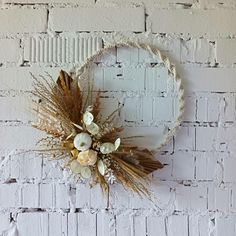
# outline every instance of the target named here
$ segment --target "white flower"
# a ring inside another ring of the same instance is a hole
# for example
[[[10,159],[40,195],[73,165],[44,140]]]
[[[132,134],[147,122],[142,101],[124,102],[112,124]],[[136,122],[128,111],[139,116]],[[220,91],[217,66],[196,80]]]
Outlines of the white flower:
[[[89,167],[82,167],[81,172],[81,176],[84,178],[90,178],[91,176],[91,171]]]
[[[95,135],[99,133],[100,129],[98,125],[93,122],[91,124],[86,126],[87,131],[93,135]]]
[[[108,143],[104,143],[100,146],[100,150],[102,154],[108,154],[114,151],[115,151],[115,145],[111,143],[107,142]]]
[[[84,166],[93,165],[96,163],[97,159],[97,152],[93,150],[90,149],[79,153],[77,158],[77,162],[78,161],[80,165]]]
[[[83,121],[85,125],[90,125],[92,123],[93,119],[94,119],[93,114],[88,111],[86,111],[83,115]]]
[[[92,140],[89,134],[85,133],[80,133],[76,135],[74,139],[74,147],[79,150],[81,151],[85,151],[89,149],[91,147],[92,141]]]
[[[114,144],[113,143],[109,143],[109,142],[101,144],[100,149],[101,153],[104,154],[108,154],[113,152],[117,150],[120,145],[121,141],[119,137],[118,140],[117,138]]]
[[[115,149],[116,151],[119,147],[121,142],[121,139],[119,138],[117,138],[114,144],[115,145]]]
[[[76,174],[80,173],[81,169],[82,166],[79,164],[77,160],[73,160],[70,164],[71,171],[75,174]]]
[[[97,165],[98,167],[98,169],[101,175],[104,176],[107,169],[107,167],[105,163],[101,160],[99,160]]]

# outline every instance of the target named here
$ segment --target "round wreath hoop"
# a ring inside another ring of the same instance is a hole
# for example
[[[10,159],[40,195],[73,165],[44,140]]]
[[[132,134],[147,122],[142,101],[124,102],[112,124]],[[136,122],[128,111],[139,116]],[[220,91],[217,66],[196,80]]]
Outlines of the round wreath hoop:
[[[107,46],[90,57],[81,65],[72,70],[69,74],[62,69],[56,82],[50,77],[51,81],[41,75],[40,79],[35,78],[33,94],[41,101],[36,110],[38,114],[38,121],[32,126],[47,133],[49,136],[43,139],[47,151],[56,158],[65,160],[65,167],[69,168],[73,174],[83,179],[90,179],[92,186],[99,183],[104,193],[108,193],[110,184],[117,182],[121,183],[124,187],[142,196],[150,197],[151,196],[148,186],[150,182],[149,174],[164,167],[156,158],[154,154],[164,146],[176,132],[181,123],[184,107],[184,101],[183,97],[184,91],[181,84],[181,80],[177,75],[175,66],[171,63],[167,57],[162,56],[161,52],[155,47],[144,44],[132,42],[124,42],[126,43],[112,44]],[[85,79],[89,81],[89,70],[92,66],[95,59],[102,56],[111,50],[120,47],[140,48],[148,51],[153,57],[157,57],[160,61],[168,70],[168,76],[175,82],[176,86],[178,101],[178,113],[172,128],[168,132],[163,142],[154,149],[150,150],[146,147],[143,148],[137,145],[132,144],[127,137],[120,138],[120,133],[124,127],[116,127],[113,121],[118,108],[107,117],[103,117],[101,113],[100,100],[100,91],[97,91],[96,97],[93,99],[93,90],[89,85],[86,91],[81,85],[79,80]]]
[[[170,75],[174,81],[175,81],[177,90],[178,98],[179,109],[178,110],[178,114],[176,117],[174,127],[170,129],[170,130],[164,141],[157,147],[150,151],[157,152],[170,141],[171,138],[176,135],[176,133],[182,121],[182,119],[184,112],[184,91],[181,78],[177,74],[175,65],[171,63],[168,57],[164,56],[158,48],[147,44],[135,42],[127,41],[124,42],[120,43],[110,44],[103,48],[97,51],[95,54],[88,58],[86,60],[83,64],[74,68],[71,72],[75,74],[78,78],[82,77],[86,79],[86,75],[88,79],[88,77],[87,68],[90,67],[95,59],[101,56],[103,56],[111,50],[115,48],[120,48],[124,47],[133,48],[143,49],[147,51],[155,58],[159,59],[162,64],[168,69],[168,75]]]

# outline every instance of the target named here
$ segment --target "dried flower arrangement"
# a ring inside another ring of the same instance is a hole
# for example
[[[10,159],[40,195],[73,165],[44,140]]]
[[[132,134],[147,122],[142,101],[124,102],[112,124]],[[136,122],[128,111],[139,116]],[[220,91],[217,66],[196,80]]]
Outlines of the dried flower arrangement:
[[[91,179],[93,184],[99,183],[103,191],[107,192],[110,184],[118,180],[125,187],[141,195],[149,196],[149,192],[147,187],[148,175],[152,172],[163,167],[159,161],[154,159],[154,155],[151,151],[134,146],[129,143],[128,139],[121,140],[119,136],[122,127],[115,127],[112,121],[116,115],[117,110],[107,117],[104,118],[100,112],[100,92],[97,92],[95,99],[93,99],[91,90],[85,92],[80,88],[79,83],[63,70],[61,72],[56,84],[52,79],[50,83],[45,79],[34,79],[34,89],[33,93],[42,101],[38,110],[39,120],[33,126],[38,129],[44,131],[51,136],[42,140],[47,146],[46,150],[53,154],[57,158],[68,158],[67,166],[75,175],[79,175],[85,179]]]
[[[33,93],[41,102],[37,105],[38,121],[32,125],[37,129],[45,131],[49,136],[41,140],[41,143],[46,146],[44,150],[52,155],[57,159],[62,159],[66,160],[66,167],[70,169],[77,177],[84,179],[89,179],[92,186],[99,183],[104,193],[108,193],[110,184],[117,182],[121,183],[125,188],[146,197],[150,198],[150,192],[148,186],[150,182],[149,174],[156,170],[163,168],[162,164],[154,158],[154,154],[152,151],[135,146],[129,142],[129,137],[125,138],[121,138],[120,133],[123,128],[115,126],[113,122],[120,108],[111,113],[108,117],[103,117],[101,111],[100,90],[93,98],[93,92],[90,84],[87,89],[82,88],[76,77],[74,79],[73,75],[61,70],[60,74],[56,82],[52,78],[50,80],[43,78],[38,79],[34,77],[34,89]],[[175,126],[170,133],[171,136],[179,125],[183,109],[183,104],[182,100],[183,92],[180,81],[178,81],[177,86],[179,90],[180,112]],[[120,45],[115,45],[116,47],[120,46],[137,47],[147,49],[151,54],[161,56],[159,50],[154,51],[145,45],[131,44]],[[164,62],[176,79],[175,68],[164,58]],[[91,57],[80,69],[84,72],[84,68],[95,58]],[[102,51],[96,55],[102,55]]]

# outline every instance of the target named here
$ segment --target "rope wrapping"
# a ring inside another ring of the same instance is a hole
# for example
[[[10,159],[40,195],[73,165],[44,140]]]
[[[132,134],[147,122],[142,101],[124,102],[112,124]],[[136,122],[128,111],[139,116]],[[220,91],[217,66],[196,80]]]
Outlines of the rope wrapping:
[[[174,125],[168,132],[164,141],[159,145],[150,151],[156,152],[160,150],[164,146],[165,146],[176,133],[182,121],[184,110],[184,90],[182,85],[181,78],[177,74],[175,65],[171,63],[168,57],[164,56],[157,47],[151,46],[147,44],[135,42],[131,42],[126,40],[121,43],[116,43],[107,45],[101,49],[95,54],[88,58],[87,58],[85,62],[79,66],[76,67],[70,72],[75,74],[76,78],[81,79],[81,78],[85,79],[89,79],[89,75],[88,70],[92,65],[95,59],[108,53],[115,48],[120,48],[124,47],[133,48],[143,49],[147,51],[155,58],[159,59],[161,63],[168,69],[168,74],[175,83],[176,84],[178,103],[178,113]]]

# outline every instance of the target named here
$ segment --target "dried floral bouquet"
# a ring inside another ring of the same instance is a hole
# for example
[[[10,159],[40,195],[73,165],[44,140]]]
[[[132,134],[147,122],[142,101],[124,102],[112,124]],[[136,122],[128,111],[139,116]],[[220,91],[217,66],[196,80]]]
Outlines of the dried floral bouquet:
[[[38,121],[32,125],[36,128],[45,132],[49,135],[40,141],[44,146],[44,151],[58,159],[62,158],[66,160],[66,167],[70,169],[75,175],[82,179],[90,179],[92,186],[99,183],[104,193],[108,193],[109,189],[109,185],[115,182],[119,182],[123,185],[125,189],[129,189],[142,196],[150,197],[150,192],[148,186],[150,180],[148,176],[151,172],[164,167],[159,161],[154,159],[153,153],[147,149],[142,149],[129,143],[129,137],[120,139],[120,133],[123,127],[115,127],[113,123],[118,111],[116,110],[106,118],[101,115],[100,98],[101,94],[99,90],[94,98],[91,86],[85,91],[80,86],[77,80],[67,73],[61,70],[58,78],[56,82],[51,78],[50,80],[42,77],[39,79],[34,77],[34,89],[33,94],[41,101],[35,109],[38,115]]]

